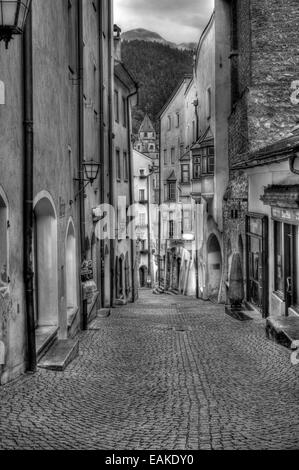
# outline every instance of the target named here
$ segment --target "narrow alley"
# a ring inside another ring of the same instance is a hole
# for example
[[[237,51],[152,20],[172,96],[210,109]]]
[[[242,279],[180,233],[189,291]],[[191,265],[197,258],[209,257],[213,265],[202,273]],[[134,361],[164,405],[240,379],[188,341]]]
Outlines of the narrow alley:
[[[223,306],[197,300],[191,297],[163,295],[159,296],[142,289],[137,304],[114,309],[108,318],[97,318],[90,324],[88,332],[80,332],[80,355],[63,373],[40,370],[34,375],[26,375],[0,388],[0,449],[136,449],[171,449],[175,450],[214,449],[298,449],[298,368],[291,364],[290,351],[266,339],[262,320],[238,321],[225,314]]]

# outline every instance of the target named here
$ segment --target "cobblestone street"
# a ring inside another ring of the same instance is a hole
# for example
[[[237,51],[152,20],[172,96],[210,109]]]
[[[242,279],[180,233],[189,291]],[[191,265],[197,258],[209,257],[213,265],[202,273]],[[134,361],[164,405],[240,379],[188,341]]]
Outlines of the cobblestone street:
[[[262,322],[256,321],[241,322],[226,315],[222,306],[178,296],[155,296],[149,292],[142,291],[138,302],[113,311],[109,318],[98,318],[91,325],[89,331],[80,334],[80,356],[62,373],[39,370],[35,376],[27,375],[16,381],[0,388],[0,449],[163,449],[170,450],[223,449],[299,449],[299,410],[298,367],[290,365],[290,351],[266,340]]]

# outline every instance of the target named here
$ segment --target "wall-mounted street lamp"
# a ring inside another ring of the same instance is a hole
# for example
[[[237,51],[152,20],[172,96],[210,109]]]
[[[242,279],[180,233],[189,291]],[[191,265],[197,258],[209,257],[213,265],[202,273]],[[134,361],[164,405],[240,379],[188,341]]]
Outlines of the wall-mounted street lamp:
[[[31,5],[31,0],[0,0],[0,41],[4,41],[6,49],[8,49],[8,45],[10,41],[14,35],[22,34],[24,30],[28,13]]]
[[[74,181],[78,181],[81,183],[86,183],[75,196],[75,200],[77,199],[80,194],[84,191],[89,184],[92,186],[94,182],[97,178],[99,173],[99,171],[101,164],[91,159],[92,160],[86,161],[84,161],[82,165],[83,169],[83,173],[85,174],[85,178],[83,177],[78,178],[74,178]],[[71,204],[74,201],[70,201]]]

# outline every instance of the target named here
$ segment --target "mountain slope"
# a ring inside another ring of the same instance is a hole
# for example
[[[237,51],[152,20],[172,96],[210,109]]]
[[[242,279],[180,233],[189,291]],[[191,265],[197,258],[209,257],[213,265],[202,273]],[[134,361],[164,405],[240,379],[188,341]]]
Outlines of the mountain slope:
[[[181,50],[156,42],[133,40],[135,41],[123,41],[122,46],[122,57],[125,64],[140,85],[139,96],[139,106],[133,110],[133,130],[136,134],[146,112],[148,113],[154,123],[156,121],[157,115],[185,74],[192,74],[192,66],[193,54],[191,51]]]
[[[128,42],[137,40],[142,41],[157,42],[175,48],[182,50],[186,49],[187,50],[194,50],[196,47],[196,43],[186,43],[176,44],[167,40],[157,33],[142,28],[133,29],[125,32],[121,35],[123,41],[128,41]]]

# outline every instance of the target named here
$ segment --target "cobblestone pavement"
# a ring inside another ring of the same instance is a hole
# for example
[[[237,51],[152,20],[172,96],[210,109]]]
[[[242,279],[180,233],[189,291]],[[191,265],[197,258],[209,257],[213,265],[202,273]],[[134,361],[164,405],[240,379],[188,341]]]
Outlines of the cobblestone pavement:
[[[0,449],[161,449],[170,450],[223,449],[299,449],[299,414],[298,367],[291,365],[289,351],[266,340],[262,322],[240,322],[226,315],[222,306],[177,296],[157,296],[143,291],[137,304],[116,309],[109,318],[96,320],[89,331],[80,334],[80,356],[62,373],[39,370],[35,376],[27,376],[0,388]]]

